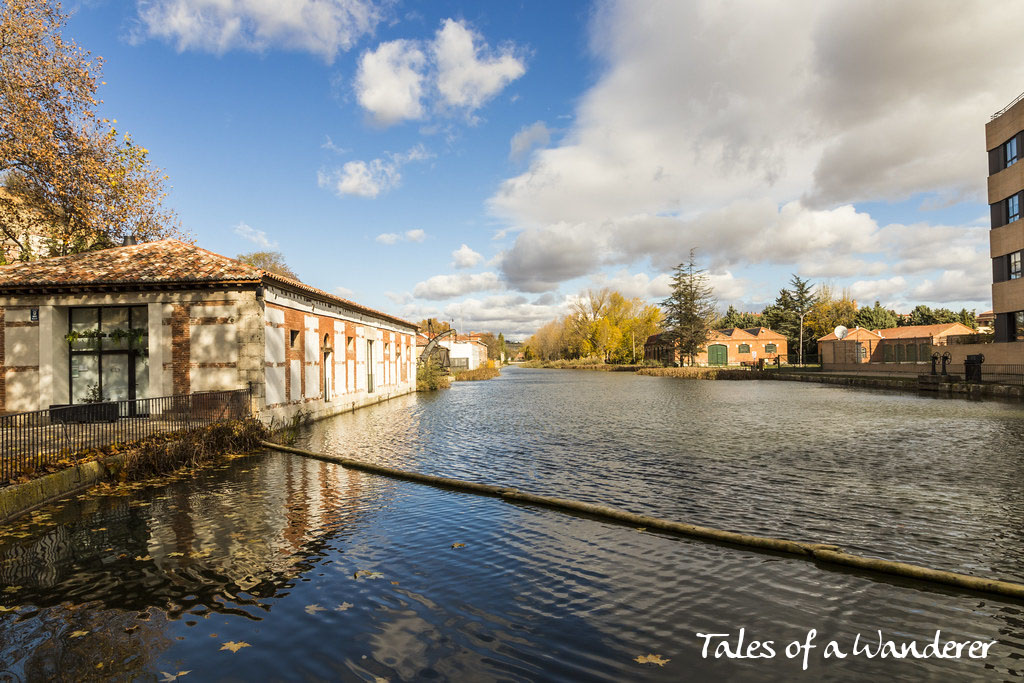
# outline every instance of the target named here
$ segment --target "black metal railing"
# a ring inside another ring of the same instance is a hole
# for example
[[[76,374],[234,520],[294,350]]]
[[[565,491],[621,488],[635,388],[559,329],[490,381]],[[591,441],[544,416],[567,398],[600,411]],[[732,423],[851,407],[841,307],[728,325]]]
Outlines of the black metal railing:
[[[119,443],[131,443],[153,435],[178,432],[251,415],[252,395],[251,388],[237,390],[207,392],[122,401],[55,406],[45,410],[0,415],[0,485],[28,472],[37,470],[46,464],[70,457],[87,450]]]

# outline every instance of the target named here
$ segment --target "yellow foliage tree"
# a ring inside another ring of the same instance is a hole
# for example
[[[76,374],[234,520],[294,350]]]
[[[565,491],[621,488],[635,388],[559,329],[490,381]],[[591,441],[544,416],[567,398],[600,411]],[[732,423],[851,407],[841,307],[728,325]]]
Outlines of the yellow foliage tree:
[[[64,254],[118,244],[128,234],[143,242],[178,234],[176,215],[163,207],[165,176],[148,162],[148,150],[116,131],[111,121],[97,117],[97,83],[103,62],[60,36],[66,21],[59,3],[48,0],[7,0],[0,9],[0,170],[7,190],[0,193],[0,229],[4,238],[16,245],[25,259],[33,254],[27,234],[44,236],[49,254]]]

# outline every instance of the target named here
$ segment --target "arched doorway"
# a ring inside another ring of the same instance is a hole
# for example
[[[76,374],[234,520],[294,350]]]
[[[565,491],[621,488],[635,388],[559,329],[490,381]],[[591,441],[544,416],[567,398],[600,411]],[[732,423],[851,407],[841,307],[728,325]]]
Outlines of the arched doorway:
[[[708,364],[712,366],[723,366],[728,364],[728,349],[726,345],[718,344],[708,346]]]

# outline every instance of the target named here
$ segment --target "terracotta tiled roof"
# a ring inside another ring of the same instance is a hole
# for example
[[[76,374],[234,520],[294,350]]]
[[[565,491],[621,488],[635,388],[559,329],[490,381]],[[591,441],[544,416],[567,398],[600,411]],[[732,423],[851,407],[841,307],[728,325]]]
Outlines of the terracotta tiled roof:
[[[77,290],[108,286],[185,285],[229,283],[274,284],[304,292],[317,299],[394,321],[407,326],[416,327],[413,323],[342,298],[300,282],[178,240],[167,239],[134,245],[0,266],[0,294],[24,290],[73,288]]]
[[[957,322],[930,325],[908,326],[876,330],[884,339],[899,339],[959,335],[976,334],[976,331],[961,323]]]
[[[883,336],[876,331],[871,331],[864,328],[854,328],[849,331],[844,340],[860,341],[869,340],[876,341],[881,339]],[[834,332],[817,339],[817,341],[838,341],[838,337],[837,337]]]

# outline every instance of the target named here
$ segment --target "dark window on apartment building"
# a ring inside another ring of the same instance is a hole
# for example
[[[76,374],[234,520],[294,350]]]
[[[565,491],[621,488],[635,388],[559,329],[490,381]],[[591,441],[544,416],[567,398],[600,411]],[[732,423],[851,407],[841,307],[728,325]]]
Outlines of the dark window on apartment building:
[[[1006,203],[1006,224],[1011,223],[1020,219],[1020,193],[1008,197],[1005,201]]]
[[[997,283],[1024,277],[1024,251],[1017,251],[1009,254],[996,257],[993,258],[993,282]]]
[[[1019,133],[1000,145],[989,151],[989,175],[993,175],[1015,164],[1020,158],[1020,153],[1024,146],[1024,131]]]
[[[1012,223],[1020,219],[1020,210],[1023,192],[1019,192],[1003,200],[990,205],[991,215],[991,228],[997,228],[1007,224]]]
[[[1013,326],[1013,329],[1009,339],[1012,341],[1024,341],[1024,311],[1018,311],[1010,315]]]

